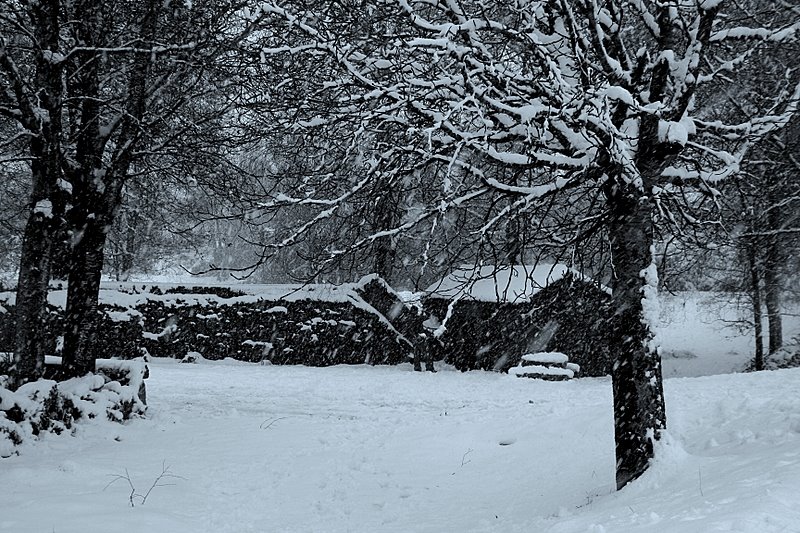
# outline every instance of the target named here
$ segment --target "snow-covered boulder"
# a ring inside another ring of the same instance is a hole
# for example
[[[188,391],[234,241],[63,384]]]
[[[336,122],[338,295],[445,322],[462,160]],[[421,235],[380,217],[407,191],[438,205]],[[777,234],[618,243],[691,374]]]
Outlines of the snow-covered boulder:
[[[200,362],[204,360],[202,354],[196,351],[188,351],[184,357],[179,361],[182,363],[196,363]]]

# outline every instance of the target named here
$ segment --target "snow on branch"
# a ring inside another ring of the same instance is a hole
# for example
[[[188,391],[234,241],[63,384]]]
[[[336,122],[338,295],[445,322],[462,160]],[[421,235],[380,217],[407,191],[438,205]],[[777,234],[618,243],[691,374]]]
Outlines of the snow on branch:
[[[727,40],[750,40],[777,43],[783,43],[796,40],[800,31],[800,21],[798,21],[780,28],[759,28],[740,26],[716,31],[711,34],[710,39],[711,42],[719,42]]]

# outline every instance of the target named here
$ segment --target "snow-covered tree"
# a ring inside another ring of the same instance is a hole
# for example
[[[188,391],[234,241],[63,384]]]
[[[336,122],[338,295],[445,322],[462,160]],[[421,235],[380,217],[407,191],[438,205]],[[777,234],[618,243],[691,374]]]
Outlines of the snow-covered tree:
[[[717,183],[736,174],[748,148],[757,139],[785,125],[796,109],[800,88],[792,84],[767,113],[732,122],[703,107],[709,89],[736,83],[736,71],[751,60],[756,50],[796,39],[800,23],[795,16],[773,26],[756,25],[747,12],[720,0],[538,0],[507,2],[476,0],[372,0],[305,3],[290,1],[262,3],[251,17],[269,16],[261,34],[248,44],[277,79],[268,92],[271,103],[280,102],[292,111],[276,123],[297,134],[332,136],[351,151],[377,132],[392,131],[392,140],[370,155],[357,179],[343,187],[320,173],[292,191],[278,191],[261,207],[302,204],[308,216],[287,238],[267,244],[265,251],[290,244],[310,229],[334,218],[350,199],[380,182],[382,188],[396,188],[401,180],[396,161],[411,161],[435,196],[393,227],[362,237],[345,248],[328,249],[330,260],[385,237],[404,233],[460,210],[478,210],[485,221],[473,234],[480,241],[516,213],[534,221],[548,205],[566,214],[576,235],[604,230],[612,256],[615,317],[606,327],[616,346],[613,379],[618,488],[644,473],[665,424],[660,361],[649,325],[656,310],[656,269],[654,263],[654,224],[690,216],[686,199],[718,197]],[[555,226],[550,239],[564,242]],[[314,77],[303,76],[313,64]]]
[[[26,147],[31,189],[25,232],[21,246],[16,305],[17,335],[11,385],[18,385],[41,375],[44,357],[40,332],[44,316],[48,283],[54,260],[68,265],[69,273],[63,370],[66,376],[92,372],[97,354],[87,353],[88,339],[93,333],[106,238],[121,203],[124,183],[145,173],[156,174],[188,158],[201,160],[211,151],[224,152],[235,135],[219,136],[219,118],[229,115],[240,72],[234,67],[231,52],[252,27],[239,16],[243,4],[210,2],[98,2],[93,0],[25,2],[0,0],[0,76],[2,80],[0,114],[15,124],[15,133]],[[58,248],[65,248],[67,257],[54,257]]]

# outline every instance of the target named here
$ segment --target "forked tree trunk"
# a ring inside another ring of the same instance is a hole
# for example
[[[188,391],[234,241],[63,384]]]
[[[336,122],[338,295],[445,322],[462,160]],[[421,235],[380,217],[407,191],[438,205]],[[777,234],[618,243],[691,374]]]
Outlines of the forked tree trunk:
[[[84,128],[78,146],[80,168],[76,181],[80,191],[74,208],[75,220],[73,224],[79,236],[74,243],[68,289],[62,373],[64,377],[78,376],[94,371],[97,354],[91,349],[97,327],[99,291],[104,259],[103,254],[108,232],[121,201],[122,189],[132,163],[132,152],[140,134],[140,123],[145,111],[146,99],[146,85],[151,59],[149,54],[137,54],[132,61],[128,80],[126,114],[122,122],[114,151],[109,164],[103,161],[99,129],[99,109],[93,98],[85,99],[81,109]],[[78,5],[83,13],[81,31],[88,43],[95,39],[100,40],[102,28],[101,11],[96,3],[86,0]],[[155,39],[159,6],[158,0],[149,0],[140,27],[141,46],[150,46]],[[99,95],[96,58],[89,57],[81,76],[83,95]],[[102,187],[97,187],[96,180],[102,180]]]
[[[70,213],[72,234],[69,278],[65,316],[64,346],[61,372],[64,377],[80,376],[94,371],[94,361],[96,357],[87,350],[95,331],[99,286],[103,263],[103,248],[105,244],[104,214],[107,210],[103,193],[107,185],[103,181],[108,172],[103,167],[103,145],[100,141],[101,110],[98,96],[100,90],[99,71],[100,65],[93,48],[101,44],[102,23],[98,6],[89,0],[80,0],[75,3],[76,35],[78,42],[89,49],[76,54],[75,72],[71,75],[71,88],[73,93],[85,96],[80,104],[80,128],[77,140],[76,166],[72,179],[75,196],[74,205]]]
[[[611,326],[612,343],[615,357],[612,367],[612,379],[615,426],[616,460],[616,481],[618,490],[644,473],[654,454],[654,441],[658,439],[666,424],[663,395],[661,361],[656,349],[650,342],[653,336],[646,320],[643,302],[645,281],[643,273],[652,263],[653,234],[650,199],[634,186],[618,183],[609,190],[607,198],[611,221],[609,230],[614,278],[612,302],[615,310]]]

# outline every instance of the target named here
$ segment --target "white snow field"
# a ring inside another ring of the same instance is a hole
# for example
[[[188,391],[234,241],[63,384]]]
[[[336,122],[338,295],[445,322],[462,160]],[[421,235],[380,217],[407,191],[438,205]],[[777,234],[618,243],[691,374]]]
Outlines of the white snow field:
[[[75,436],[52,436],[22,446],[20,455],[0,461],[0,531],[17,533],[343,532],[753,532],[800,532],[800,369],[665,380],[670,430],[649,473],[619,493],[613,492],[613,436],[610,380],[598,379],[547,382],[485,372],[459,373],[445,369],[435,374],[411,372],[409,364],[396,367],[341,366],[326,368],[262,366],[231,362],[184,364],[163,360],[152,363],[148,382],[149,418],[121,426],[108,423],[80,423]],[[132,508],[128,482],[115,477],[128,473],[137,494],[145,495],[164,466],[169,466],[168,485],[154,487],[145,501],[134,495]]]

